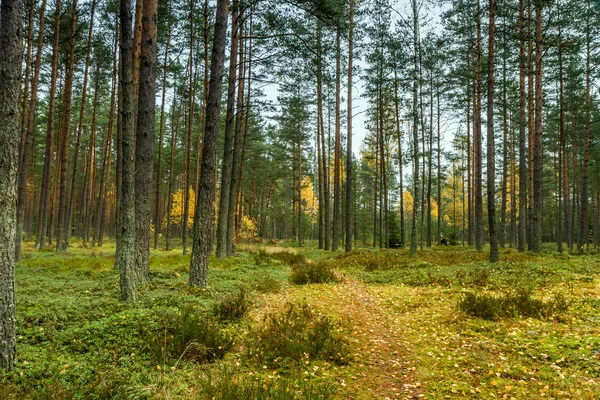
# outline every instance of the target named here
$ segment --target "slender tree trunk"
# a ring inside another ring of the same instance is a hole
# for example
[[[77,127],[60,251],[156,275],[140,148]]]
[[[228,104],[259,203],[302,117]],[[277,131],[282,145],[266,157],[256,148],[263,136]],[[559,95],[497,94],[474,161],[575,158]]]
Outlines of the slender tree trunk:
[[[221,82],[224,66],[224,53],[227,27],[228,5],[227,0],[217,0],[217,7],[214,31],[210,81],[204,135],[202,162],[199,190],[197,195],[194,222],[194,238],[190,266],[190,275],[189,282],[191,286],[206,287],[208,282],[208,257],[212,247],[212,230],[214,191],[217,147],[218,131],[218,123],[220,112]]]
[[[62,146],[59,164],[60,172],[60,183],[58,197],[57,241],[56,246],[57,251],[65,252],[68,251],[68,246],[66,230],[70,228],[66,226],[66,212],[68,195],[67,168],[69,148],[70,129],[72,102],[72,91],[74,72],[75,54],[75,50],[77,27],[77,0],[73,0],[71,8],[71,29],[69,39],[69,58],[65,72],[64,95],[61,113],[61,142]]]
[[[442,186],[441,177],[441,120],[440,97],[440,86],[438,82],[437,89],[437,185],[438,183],[437,192],[438,213],[437,218],[437,244],[441,246],[441,223],[442,207],[441,190]],[[465,211],[464,209],[465,205],[464,192],[464,174],[463,177],[463,214],[462,218],[463,224],[463,232],[464,230]],[[464,244],[464,231],[463,233],[463,246]]]
[[[352,89],[353,49],[353,36],[354,0],[350,0],[349,5],[349,13],[348,60],[348,82],[347,115],[347,144],[346,149],[347,153],[346,166],[346,189],[345,232],[345,251],[349,253],[352,249],[352,206],[353,202],[352,189],[353,179],[352,162],[353,158],[352,149],[352,117],[353,113],[352,106]]]
[[[502,146],[503,150],[502,163],[502,182],[500,224],[498,231],[499,241],[500,248],[505,248],[506,242],[506,218],[507,206],[508,174],[508,150],[509,146],[508,135],[507,97],[506,72],[506,54],[503,50],[503,68],[502,83],[503,103],[502,107],[503,111],[503,141]],[[503,35],[503,42],[505,49],[506,47],[505,32]]]
[[[495,0],[489,0],[490,8],[489,25],[488,64],[487,97],[487,197],[488,219],[488,225],[490,240],[490,262],[496,262],[499,260],[498,247],[498,241],[496,229],[495,181],[495,152],[494,117],[494,68],[495,18],[496,4]]]
[[[400,129],[399,97],[398,92],[398,86],[399,84],[397,75],[397,71],[395,68],[395,82],[394,86],[395,90],[395,108],[396,126],[398,142],[398,152],[399,174],[399,183],[400,205],[400,247],[405,247],[405,228],[404,201],[403,172],[403,164],[402,141],[402,137]]]
[[[81,143],[81,137],[83,129],[83,122],[85,110],[90,57],[92,44],[93,27],[96,3],[96,0],[92,0],[91,11],[88,32],[88,36],[86,56],[84,71],[84,77],[78,125],[77,128],[75,150],[73,158],[73,164],[71,180],[71,189],[69,195],[69,200],[67,204],[66,219],[66,242],[69,243],[72,232],[72,218],[75,199],[79,154]],[[116,59],[118,35],[115,35],[115,43],[114,54]]]
[[[229,208],[229,200],[232,170],[233,146],[233,137],[235,122],[235,90],[237,75],[236,63],[237,59],[239,39],[239,1],[235,0],[232,5],[232,23],[229,71],[229,75],[227,105],[225,128],[224,149],[222,162],[221,181],[221,190],[219,202],[217,233],[217,247],[216,252],[217,258],[225,258],[227,255],[227,223]]]
[[[234,140],[233,141],[232,166],[230,181],[230,187],[229,202],[227,220],[226,253],[228,257],[235,253],[234,233],[234,225],[237,208],[239,168],[239,159],[241,147],[241,141],[244,129],[243,127],[244,119],[244,83],[245,73],[244,69],[245,61],[244,41],[239,42],[238,63],[238,72],[237,79],[238,83],[236,115]],[[239,35],[242,36],[243,32],[243,15],[240,15]],[[241,5],[243,9],[243,3]]]
[[[319,24],[317,24],[317,112],[319,117],[318,138],[320,135],[321,145],[321,160],[322,170],[323,192],[323,212],[324,226],[323,230],[324,240],[324,250],[330,250],[330,207],[329,184],[329,176],[328,159],[326,155],[325,136],[325,124],[323,110],[323,96],[322,92],[323,88],[323,78],[322,74],[323,70],[322,54],[323,50],[321,44],[321,29]]]
[[[149,281],[150,237],[150,224],[154,159],[156,100],[156,82],[157,0],[144,0],[143,4],[142,25],[142,39],[140,63],[138,98],[138,109],[135,148],[135,226],[136,260],[135,266],[138,282],[143,283]]]
[[[468,220],[468,245],[471,246],[474,244],[474,237],[475,233],[474,226],[474,209],[472,200],[473,198],[472,156],[471,141],[471,102],[472,98],[471,93],[471,86],[472,82],[469,78],[467,81],[466,96],[466,142],[467,164],[467,198]],[[467,48],[467,54],[466,65],[470,70],[470,50]]]
[[[417,77],[418,79],[420,45],[418,9],[417,0],[411,0],[413,8],[413,40],[414,50],[413,65],[414,69],[413,74],[413,128],[413,159],[413,186],[414,190],[413,201],[413,216],[412,214],[411,241],[409,255],[412,259],[417,257],[418,227],[418,223],[419,197],[418,193],[419,181],[419,163],[418,140],[418,127],[419,123],[418,102],[418,86]]]
[[[334,157],[334,201],[333,224],[332,245],[331,250],[334,251],[338,250],[341,218],[341,135],[340,112],[340,101],[341,55],[341,38],[340,27],[337,27],[336,34],[336,52],[335,101],[335,134]]]
[[[132,22],[131,2],[127,0],[120,0],[120,23],[121,29],[120,52],[120,90],[122,103],[121,108],[122,140],[121,146],[122,166],[120,205],[120,215],[118,219],[118,227],[119,235],[117,235],[116,266],[120,271],[120,297],[122,301],[133,302],[137,301],[135,261],[135,181],[134,118],[133,95],[132,60],[132,34],[131,30]]]
[[[589,145],[591,129],[591,81],[590,58],[590,40],[589,12],[587,18],[586,37],[586,89],[585,112],[585,122],[583,148],[583,162],[581,184],[581,203],[579,223],[578,248],[579,253],[584,251],[584,246],[586,246],[586,251],[589,243],[588,196],[589,153]]]
[[[427,247],[431,247],[432,243],[432,220],[431,207],[432,203],[431,201],[432,179],[432,173],[433,145],[433,106],[434,102],[433,79],[433,68],[430,71],[429,87],[430,85],[430,115],[429,138],[428,172],[427,195],[427,234],[426,243]]]
[[[31,87],[31,94],[29,107],[27,110],[27,123],[24,144],[24,148],[28,148],[28,145],[32,143],[35,116],[37,97],[37,91],[41,66],[41,58],[43,54],[44,30],[46,0],[42,0],[40,11],[40,15],[37,44],[36,57],[34,70],[34,74]],[[26,184],[26,178],[27,168],[25,167],[28,163],[29,155],[29,151],[23,151],[20,157],[19,178],[18,194],[16,242],[15,247],[16,261],[19,261],[22,239],[23,223],[25,216]],[[39,238],[36,238],[36,242],[39,242]],[[41,222],[38,221],[38,227]]]
[[[163,62],[163,75],[162,84],[161,107],[159,127],[159,135],[158,158],[156,166],[157,171],[156,178],[154,223],[154,241],[153,246],[155,250],[158,249],[158,239],[161,232],[161,224],[162,220],[160,210],[160,195],[162,179],[162,164],[163,142],[165,122],[165,106],[166,100],[167,78],[171,32],[172,19],[170,17],[167,26],[167,38],[165,46],[165,52]],[[168,9],[171,13],[171,3],[169,0]]]
[[[543,52],[542,43],[542,13],[541,6],[536,6],[535,10],[536,16],[536,42],[535,65],[535,127],[533,163],[534,171],[534,209],[533,232],[533,251],[538,253],[542,251],[542,222],[543,218],[542,211],[543,204],[542,193],[543,174],[542,167],[542,158],[543,154],[542,145],[542,56]]]
[[[482,50],[481,41],[481,18],[480,1],[477,1],[477,46],[476,50],[477,54],[476,79],[474,114],[473,146],[474,156],[474,168],[475,172],[474,177],[475,195],[475,241],[477,251],[482,251],[484,242],[483,225],[483,206],[482,183],[482,158],[481,149],[482,145],[481,134],[481,76],[482,69],[481,64],[481,54]]]
[[[518,252],[524,252],[526,248],[527,224],[527,191],[528,171],[527,167],[526,132],[526,120],[525,71],[526,69],[525,64],[526,60],[525,55],[525,18],[524,9],[525,0],[520,0],[519,5],[520,13],[519,34],[520,38],[519,75],[519,210],[518,241]]]
[[[23,31],[21,16],[23,1],[19,0],[2,0],[0,7],[0,45],[3,49],[0,53],[0,161],[0,219],[0,286],[0,370],[11,370],[16,362],[16,317],[15,294],[15,249],[18,173],[20,131],[19,126],[19,107],[21,60],[23,48],[21,39]]]

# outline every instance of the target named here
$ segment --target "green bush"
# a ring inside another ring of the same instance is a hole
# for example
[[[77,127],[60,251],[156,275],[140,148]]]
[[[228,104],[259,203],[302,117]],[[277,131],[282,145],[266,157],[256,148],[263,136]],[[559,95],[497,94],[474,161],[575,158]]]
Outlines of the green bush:
[[[280,291],[282,286],[281,281],[275,279],[268,275],[264,275],[259,277],[259,278],[252,286],[253,289],[261,293],[276,293]]]
[[[246,289],[242,287],[234,293],[230,293],[220,299],[213,307],[213,314],[221,321],[236,321],[242,319],[245,315],[250,307],[251,303]]]
[[[262,325],[256,330],[252,332],[253,344],[247,348],[262,363],[277,364],[287,361],[298,362],[308,359],[319,359],[343,365],[347,363],[349,354],[349,346],[342,332],[342,328],[328,317],[315,313],[307,304],[299,305],[288,303],[280,313],[271,313],[266,315]]]
[[[215,373],[208,371],[199,381],[201,395],[200,399],[241,400],[279,400],[302,399],[317,400],[333,398],[337,390],[334,385],[314,379],[299,378],[295,379],[276,376],[269,378],[262,376],[251,377],[234,370],[224,369]]]
[[[176,313],[168,313],[163,316],[159,327],[142,325],[139,330],[146,341],[146,347],[154,360],[160,363],[165,363],[170,360],[184,359],[199,363],[210,362],[216,359],[221,359],[233,345],[233,339],[231,335],[223,330],[219,323],[213,316],[190,305],[184,305]]]
[[[290,283],[300,285],[314,283],[320,283],[337,282],[339,281],[330,265],[324,262],[314,263],[304,261],[306,262],[293,264],[291,267],[289,278]]]
[[[469,315],[488,320],[496,320],[504,318],[515,318],[519,317],[545,319],[560,318],[567,310],[569,306],[569,302],[560,294],[556,294],[553,299],[545,301],[533,297],[531,290],[523,289],[519,289],[514,292],[508,292],[498,296],[486,293],[480,294],[470,292],[466,293],[459,303],[459,309]]]
[[[256,252],[251,252],[251,255],[256,266],[263,266],[268,264],[272,262],[273,260],[269,253],[261,249],[260,249]]]

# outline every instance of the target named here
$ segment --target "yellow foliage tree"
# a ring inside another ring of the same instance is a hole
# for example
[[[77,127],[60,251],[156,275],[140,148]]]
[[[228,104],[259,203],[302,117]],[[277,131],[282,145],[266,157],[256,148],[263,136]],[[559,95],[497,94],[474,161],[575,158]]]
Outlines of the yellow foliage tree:
[[[255,221],[251,218],[249,216],[243,215],[241,219],[241,223],[238,234],[238,238],[247,240],[257,237],[257,226]]]
[[[184,193],[182,189],[178,189],[175,193],[172,194],[171,219],[171,224],[180,225],[183,217],[184,211]],[[196,195],[194,190],[190,188],[189,197],[190,195],[189,204],[188,226],[192,226],[195,210],[196,199]],[[166,214],[163,220],[163,226],[166,226],[167,216]]]
[[[302,182],[301,193],[301,197],[303,204],[305,214],[314,219],[316,219],[317,214],[318,210],[318,201],[314,193],[312,180],[308,177],[305,177]]]

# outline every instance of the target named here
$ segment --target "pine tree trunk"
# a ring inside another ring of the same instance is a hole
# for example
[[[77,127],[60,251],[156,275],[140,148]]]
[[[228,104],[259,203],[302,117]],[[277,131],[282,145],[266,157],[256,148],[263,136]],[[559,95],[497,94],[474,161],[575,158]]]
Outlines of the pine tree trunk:
[[[66,230],[70,229],[66,224],[67,220],[66,216],[67,210],[68,190],[67,173],[69,148],[70,128],[72,104],[72,92],[74,72],[76,36],[77,30],[77,0],[73,0],[71,8],[71,29],[69,37],[69,58],[65,72],[64,95],[61,113],[62,122],[61,123],[62,150],[59,164],[60,168],[60,183],[58,195],[59,199],[58,208],[57,231],[57,237],[56,250],[63,252],[68,251],[68,243]]]
[[[121,145],[122,167],[120,206],[120,215],[118,219],[118,228],[116,258],[116,266],[120,271],[120,297],[122,301],[133,302],[137,301],[135,261],[135,175],[134,122],[132,63],[132,34],[131,30],[132,22],[131,2],[127,0],[120,0],[120,23],[121,29],[120,54],[121,72],[120,77],[121,109],[122,141]]]
[[[347,107],[347,144],[346,149],[347,153],[346,166],[346,187],[345,232],[345,251],[349,253],[352,249],[352,241],[353,237],[352,228],[352,206],[353,202],[352,189],[353,179],[352,162],[353,158],[352,149],[352,117],[353,113],[352,106],[352,91],[353,79],[352,75],[353,63],[353,36],[354,0],[349,0],[349,6],[348,61],[348,84]]]
[[[212,248],[212,230],[214,193],[218,132],[219,118],[220,114],[221,80],[224,67],[224,54],[226,37],[228,10],[228,2],[224,0],[218,0],[214,30],[214,35],[211,64],[211,71],[204,134],[204,138],[199,190],[197,195],[194,222],[194,236],[190,267],[189,285],[193,286],[206,287],[208,282],[208,257]]]
[[[162,220],[160,210],[160,197],[162,178],[162,164],[163,142],[165,122],[165,106],[166,100],[167,78],[171,32],[171,20],[170,17],[167,26],[167,37],[163,62],[163,74],[162,85],[161,106],[159,128],[158,157],[156,167],[157,170],[156,179],[154,219],[154,241],[153,246],[155,250],[158,249],[158,239],[161,232],[161,226]],[[169,0],[168,10],[171,12],[171,3]]]
[[[495,0],[489,0],[490,9],[489,22],[488,66],[487,93],[487,170],[487,197],[488,219],[488,227],[490,239],[490,262],[496,262],[499,260],[498,247],[498,242],[496,228],[495,182],[495,146],[494,123],[494,68],[495,18],[496,4]]]
[[[403,168],[402,137],[400,129],[399,97],[398,90],[398,85],[399,85],[396,68],[395,71],[395,82],[394,86],[395,92],[395,108],[396,126],[398,142],[398,152],[399,174],[399,186],[400,208],[400,247],[405,247],[405,228],[404,201],[403,172]]]
[[[236,63],[237,59],[239,39],[239,1],[235,0],[232,5],[232,23],[229,72],[227,107],[225,126],[224,149],[222,163],[220,194],[218,214],[218,222],[216,236],[217,247],[216,252],[217,258],[225,258],[227,255],[227,224],[229,208],[229,201],[232,172],[233,144],[233,139],[235,120],[235,90],[237,75]]]
[[[341,101],[340,96],[341,60],[341,38],[340,27],[336,28],[336,58],[335,93],[335,134],[334,157],[334,202],[332,243],[331,250],[334,251],[338,250],[340,232],[341,218],[341,141],[340,106]]]
[[[22,5],[22,0],[2,0],[0,7],[0,45],[2,49],[0,53],[0,161],[0,219],[0,286],[0,370],[11,370],[16,362],[16,318],[15,295],[15,248],[17,201],[18,172],[20,132],[19,118],[20,106],[19,102],[21,58],[23,49],[21,40],[23,29],[21,17]]]
[[[533,162],[534,174],[533,172],[534,198],[533,233],[533,251],[539,253],[542,251],[542,209],[543,205],[542,192],[542,179],[543,181],[542,160],[543,153],[542,146],[542,56],[543,52],[542,43],[542,11],[540,6],[536,6],[535,11],[536,17],[535,21],[536,41],[535,64],[535,128],[534,145]]]
[[[34,73],[31,89],[30,103],[26,113],[23,110],[23,116],[27,115],[24,149],[28,149],[28,145],[32,145],[33,132],[37,98],[37,91],[41,66],[41,60],[43,53],[45,12],[46,4],[46,0],[42,0],[40,11],[37,45]],[[20,260],[20,255],[22,240],[23,223],[25,216],[26,207],[25,203],[26,197],[26,180],[27,168],[25,167],[28,163],[29,155],[29,151],[23,151],[20,157],[18,194],[16,240],[15,249],[16,261]]]
[[[528,171],[527,167],[526,130],[526,124],[525,67],[526,58],[525,57],[525,23],[524,4],[525,0],[520,0],[519,5],[520,13],[519,34],[520,38],[519,77],[519,210],[518,241],[518,252],[524,252],[526,248],[527,226],[527,191]]]
[[[93,27],[96,3],[96,0],[92,0],[91,11],[88,34],[86,58],[85,63],[81,102],[77,129],[75,150],[73,158],[73,164],[71,180],[71,187],[69,195],[69,200],[67,204],[66,219],[66,242],[69,243],[72,232],[72,218],[75,199],[75,191],[77,179],[78,163],[79,154],[81,143],[81,139],[83,128],[83,122],[85,110],[90,56],[92,45]],[[114,56],[116,60],[117,41],[115,40]],[[119,35],[115,35],[115,39],[117,39]]]
[[[418,193],[419,179],[419,163],[418,140],[418,127],[419,123],[418,102],[418,85],[417,78],[418,78],[420,45],[418,9],[417,0],[411,0],[413,8],[413,43],[414,47],[413,68],[413,112],[413,190],[413,208],[411,234],[411,240],[409,254],[411,258],[417,258],[418,224],[419,197]]]
[[[583,162],[581,184],[581,203],[579,223],[578,248],[579,253],[584,251],[584,245],[586,249],[589,242],[588,198],[589,150],[589,145],[591,129],[591,87],[590,54],[590,36],[589,15],[588,13],[586,32],[586,89],[585,112],[585,122],[583,148]]]
[[[474,154],[474,160],[475,214],[475,242],[477,251],[482,251],[484,242],[483,225],[483,206],[482,183],[482,158],[481,149],[482,145],[481,130],[481,74],[482,70],[481,63],[481,54],[482,50],[481,41],[481,17],[480,2],[477,0],[477,54],[475,99],[474,110],[473,148]]]
[[[157,0],[144,0],[142,16],[142,31],[139,82],[137,124],[135,146],[135,228],[136,255],[135,272],[139,283],[145,283],[149,280],[150,232],[152,193],[152,185],[154,160],[156,101],[157,5]]]

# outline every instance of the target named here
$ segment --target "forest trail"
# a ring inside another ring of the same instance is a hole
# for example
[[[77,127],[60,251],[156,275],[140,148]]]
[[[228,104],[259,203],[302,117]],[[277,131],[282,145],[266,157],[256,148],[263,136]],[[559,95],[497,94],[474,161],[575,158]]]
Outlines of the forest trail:
[[[326,314],[342,320],[344,326],[350,330],[349,339],[352,349],[353,359],[346,374],[339,379],[343,387],[340,393],[340,398],[351,399],[411,399],[420,398],[420,387],[415,366],[411,362],[411,354],[410,345],[403,336],[403,328],[400,315],[391,308],[390,299],[377,286],[370,286],[346,277],[343,283],[330,285],[323,284],[298,287],[277,295],[273,304],[281,305],[288,301],[295,302],[306,302]]]

